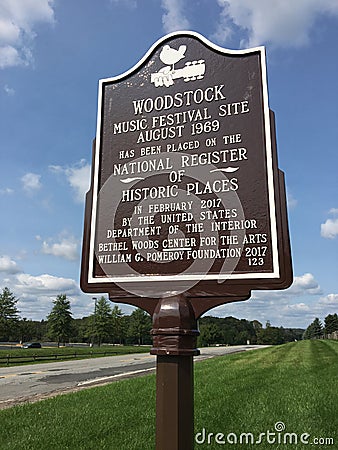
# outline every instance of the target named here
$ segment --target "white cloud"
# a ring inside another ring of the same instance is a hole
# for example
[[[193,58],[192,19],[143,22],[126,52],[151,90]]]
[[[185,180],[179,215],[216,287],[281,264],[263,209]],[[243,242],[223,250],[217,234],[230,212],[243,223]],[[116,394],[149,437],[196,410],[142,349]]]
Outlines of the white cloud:
[[[276,0],[272,3],[271,0],[217,0],[219,5],[222,9],[220,15],[220,19],[213,37],[221,44],[225,44],[233,32],[237,28],[241,29],[247,36],[242,42],[242,46],[255,46],[269,43],[277,47],[300,47],[309,43],[311,31],[318,17],[323,14],[334,15],[338,16],[338,4],[337,0],[298,0],[292,3],[282,0]]]
[[[215,32],[211,35],[211,39],[222,45],[225,45],[233,34],[234,28],[229,15],[228,6],[229,6],[225,1],[221,0],[217,0],[217,2],[222,9],[220,13],[219,19]]]
[[[10,87],[6,84],[4,87],[4,90],[8,96],[13,96],[15,94],[15,90],[14,89]]]
[[[30,292],[15,290],[11,286],[10,288],[18,300],[18,309],[19,307],[21,317],[25,317],[34,320],[38,320],[45,319],[51,311],[53,307],[53,302],[59,294],[65,294],[70,302],[71,311],[74,318],[80,318],[92,314],[94,310],[94,303],[91,297],[81,294],[81,292],[71,292],[62,290],[58,291],[59,290],[48,291],[48,290],[37,292]]]
[[[286,192],[287,196],[287,205],[289,209],[293,209],[297,206],[298,202],[288,188],[287,188]]]
[[[332,239],[334,239],[338,234],[338,218],[336,219],[327,219],[325,223],[321,224],[321,236],[325,238]]]
[[[8,256],[6,255],[2,255],[4,256],[0,256],[0,272],[4,272],[8,274],[15,274],[21,271],[18,266],[17,263]]]
[[[183,11],[183,2],[180,0],[161,0],[161,6],[165,11],[162,17],[163,28],[165,33],[168,33],[180,30],[185,30],[189,29],[190,25],[188,19],[184,16]]]
[[[14,190],[10,188],[2,188],[4,189],[0,189],[0,194],[3,195],[10,195],[14,193]]]
[[[290,297],[298,297],[304,295],[318,295],[322,293],[321,287],[320,286],[313,275],[310,273],[306,273],[300,276],[295,276],[292,284],[289,288],[284,290],[264,291],[253,291],[252,298],[263,300],[273,300],[277,299],[279,301],[282,299],[289,301]]]
[[[33,40],[36,36],[35,28],[37,24],[44,23],[54,23],[54,13],[53,8],[54,0],[1,0],[0,7],[0,68],[22,65],[29,65],[32,60],[31,45]]]
[[[25,193],[31,194],[41,189],[42,185],[40,180],[42,176],[34,173],[26,173],[21,179],[21,183],[22,181],[23,189],[27,192]]]
[[[309,324],[316,316],[323,317],[327,314],[326,309],[319,305],[318,296],[323,294],[319,284],[311,273],[306,273],[300,276],[296,276],[292,285],[288,289],[282,290],[259,290],[253,291],[250,300],[222,305],[216,308],[208,314],[220,316],[232,316],[249,320],[258,320],[264,325],[269,320],[275,326],[306,328]]]
[[[66,176],[68,182],[73,190],[76,202],[84,202],[86,192],[89,190],[90,182],[90,177],[91,167],[84,159],[70,167],[68,166],[49,166],[49,168],[52,172],[61,174]]]
[[[321,225],[321,236],[325,238],[332,239],[334,239],[338,234],[338,218],[334,218],[336,219],[328,219],[322,224]],[[329,210],[329,214],[336,215],[338,214],[338,208],[332,208]]]
[[[20,35],[20,30],[19,26],[18,26],[7,18],[3,18],[0,15],[0,42],[14,43],[19,39]],[[3,11],[0,10],[2,16]]]
[[[7,45],[0,47],[0,68],[3,68],[23,64],[23,61],[20,56],[18,50],[11,46]]]
[[[52,239],[44,240],[42,244],[42,253],[52,255],[63,258],[73,261],[78,259],[78,243],[77,239],[73,236],[68,236],[63,234],[58,237],[56,242]],[[40,236],[36,239],[41,240]]]
[[[71,302],[77,297],[81,295],[79,288],[75,280],[69,278],[57,277],[52,275],[46,274],[35,276],[24,273],[16,275],[5,283],[19,300],[18,305],[22,317],[27,317],[34,320],[40,320],[45,318],[50,312],[53,306],[53,302],[59,294],[65,294]]]
[[[89,164],[86,164],[81,167],[76,168],[72,168],[67,171],[68,180],[71,186],[75,192],[76,200],[83,203],[86,192],[89,190],[90,178],[90,170],[91,168]]]
[[[294,281],[290,288],[285,291],[290,295],[300,295],[305,294],[316,295],[321,293],[321,289],[318,283],[314,277],[311,273],[305,273],[304,275],[300,276],[294,278]]]
[[[323,305],[336,306],[334,307],[338,308],[338,294],[335,294],[331,293],[319,299],[319,303]]]
[[[13,286],[16,292],[27,294],[32,294],[36,295],[41,294],[52,296],[55,296],[61,293],[68,294],[79,294],[79,289],[75,280],[68,278],[58,277],[51,275],[47,274],[43,274],[38,276],[34,276],[29,274],[21,273],[16,275]]]
[[[286,305],[284,309],[288,311],[295,312],[297,313],[298,312],[302,313],[306,311],[306,312],[310,310],[310,306],[304,303],[295,303],[297,304],[292,304]]]
[[[71,302],[71,307],[75,306],[77,318],[87,314],[86,308],[86,304],[92,301],[81,293],[77,282],[74,279],[54,276],[49,274],[33,275],[22,272],[20,274],[16,268],[12,266],[12,273],[7,272],[7,276],[1,277],[1,287],[7,286],[13,293],[18,300],[18,306],[21,316],[34,320],[38,320],[45,319],[53,307],[53,302],[59,294],[65,294]]]

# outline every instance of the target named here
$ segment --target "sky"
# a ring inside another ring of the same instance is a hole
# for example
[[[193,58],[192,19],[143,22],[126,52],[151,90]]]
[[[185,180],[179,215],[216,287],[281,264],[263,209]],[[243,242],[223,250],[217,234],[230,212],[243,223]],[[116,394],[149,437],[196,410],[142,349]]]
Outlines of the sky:
[[[338,0],[255,0],[97,0],[0,0],[0,146],[1,150],[0,179],[0,290],[7,285],[19,300],[17,304],[21,317],[36,320],[46,319],[56,295],[63,293],[70,299],[73,317],[78,318],[93,313],[93,296],[82,293],[79,287],[80,260],[84,209],[84,197],[89,185],[92,143],[96,128],[98,79],[120,75],[133,67],[156,41],[168,33],[181,30],[194,30],[214,43],[228,49],[240,49],[264,45],[266,49],[270,107],[276,115],[279,167],[285,172],[288,198],[288,208],[294,275],[292,287],[282,291],[254,291],[249,301],[220,306],[207,313],[222,317],[231,316],[270,323],[275,326],[306,328],[317,316],[323,321],[326,315],[338,312],[338,77]],[[120,305],[124,313],[130,313],[131,307]]]

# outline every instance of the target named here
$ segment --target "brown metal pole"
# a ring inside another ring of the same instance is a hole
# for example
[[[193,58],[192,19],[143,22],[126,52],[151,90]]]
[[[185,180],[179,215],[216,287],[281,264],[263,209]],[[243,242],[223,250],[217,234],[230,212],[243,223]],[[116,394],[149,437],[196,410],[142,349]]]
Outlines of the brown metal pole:
[[[156,405],[156,450],[193,450],[194,420],[193,363],[193,356],[157,356]]]
[[[199,351],[196,347],[198,333],[197,322],[190,302],[183,295],[161,299],[153,315],[153,346],[151,353],[157,355],[156,402],[156,450],[193,450],[194,444],[194,394],[193,371],[193,356],[198,355]]]

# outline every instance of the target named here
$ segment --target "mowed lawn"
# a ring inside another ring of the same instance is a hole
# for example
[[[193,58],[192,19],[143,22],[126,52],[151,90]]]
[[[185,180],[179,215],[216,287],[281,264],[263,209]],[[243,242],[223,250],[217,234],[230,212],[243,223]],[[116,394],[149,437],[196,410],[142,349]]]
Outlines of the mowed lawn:
[[[196,438],[195,449],[277,449],[338,448],[338,341],[302,341],[279,346],[222,357],[197,363],[195,367],[195,424]],[[32,404],[28,404],[0,411],[0,448],[15,450],[86,450],[153,450],[155,435],[155,375],[113,383],[109,385],[62,396]],[[314,446],[318,442],[322,444]]]

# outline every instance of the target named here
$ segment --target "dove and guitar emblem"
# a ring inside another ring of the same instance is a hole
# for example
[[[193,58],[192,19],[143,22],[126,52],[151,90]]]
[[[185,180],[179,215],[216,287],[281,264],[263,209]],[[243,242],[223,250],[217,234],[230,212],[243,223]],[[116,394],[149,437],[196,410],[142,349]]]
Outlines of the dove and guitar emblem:
[[[184,58],[187,49],[186,45],[182,45],[177,49],[173,48],[166,44],[161,51],[159,57],[165,66],[155,73],[151,73],[151,82],[154,83],[155,87],[160,87],[162,86],[169,87],[174,84],[174,79],[183,78],[185,82],[192,81],[203,78],[205,73],[205,60],[192,61],[186,62],[184,68],[175,69],[175,65]]]

